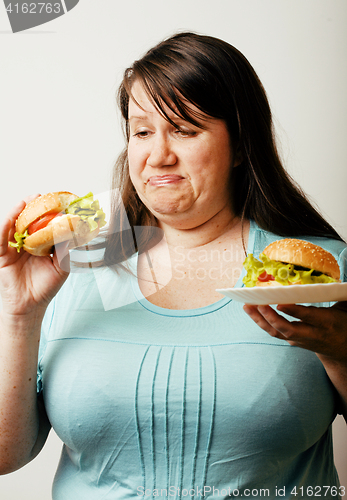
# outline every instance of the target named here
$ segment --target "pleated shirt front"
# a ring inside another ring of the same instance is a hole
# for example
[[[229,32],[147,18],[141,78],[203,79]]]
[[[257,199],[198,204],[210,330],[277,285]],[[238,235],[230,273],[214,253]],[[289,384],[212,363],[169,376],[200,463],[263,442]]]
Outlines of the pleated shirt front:
[[[109,268],[83,273],[73,273],[48,310],[44,322],[40,352],[38,388],[42,390],[48,417],[64,445],[53,489],[53,500],[103,500],[135,498],[225,498],[262,490],[267,498],[276,498],[278,489],[286,488],[286,499],[293,487],[338,484],[332,457],[331,425],[336,413],[334,393],[322,365],[314,353],[294,347],[265,333],[244,313],[241,304],[225,298],[207,307],[177,311],[154,306],[141,295],[136,277],[122,271],[118,275]],[[272,237],[253,228],[252,246],[261,245]],[[344,254],[343,248],[337,245],[335,254]]]

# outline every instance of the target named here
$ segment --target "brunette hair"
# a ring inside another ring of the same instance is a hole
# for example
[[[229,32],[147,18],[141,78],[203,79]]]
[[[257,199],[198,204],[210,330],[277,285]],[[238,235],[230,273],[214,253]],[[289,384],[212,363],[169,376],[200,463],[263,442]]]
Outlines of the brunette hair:
[[[230,196],[235,214],[243,219],[252,219],[262,228],[282,236],[323,236],[342,240],[334,228],[320,215],[283,167],[276,146],[271,111],[265,91],[252,66],[239,50],[221,39],[186,32],[177,34],[163,41],[150,50],[125,71],[123,80],[118,92],[118,100],[125,127],[125,137],[129,139],[128,122],[128,108],[132,85],[135,80],[140,82],[157,109],[171,122],[165,111],[166,106],[180,117],[198,126],[196,119],[208,116],[224,120],[227,125],[233,145],[242,157],[242,163],[233,169],[230,178]],[[127,153],[125,149],[118,159],[114,171],[113,188],[120,190],[123,204],[116,197],[112,204],[112,216],[105,254],[105,264],[110,265],[121,261],[156,241],[156,219],[140,200],[129,178]],[[194,113],[186,106],[187,101],[195,106],[201,113]],[[143,230],[134,238],[134,228],[142,226]]]

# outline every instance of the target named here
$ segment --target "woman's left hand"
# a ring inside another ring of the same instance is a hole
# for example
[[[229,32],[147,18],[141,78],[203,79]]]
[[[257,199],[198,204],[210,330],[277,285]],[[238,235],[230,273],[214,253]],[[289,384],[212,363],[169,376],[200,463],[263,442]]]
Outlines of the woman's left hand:
[[[325,308],[326,307],[305,306],[292,304],[288,305],[278,305],[277,310],[300,320],[301,321],[291,321],[280,315],[271,306],[256,306],[245,304],[244,309],[255,322],[270,335],[287,341],[292,345],[307,349],[313,351],[319,355],[330,358],[337,361],[343,361],[347,362],[347,301],[345,302],[338,302],[331,307]]]
[[[338,302],[331,307],[322,307],[295,305],[278,305],[277,310],[299,320],[290,321],[278,313],[271,306],[260,306],[245,304],[244,310],[260,327],[272,336],[281,339],[286,340],[289,344],[315,352],[325,368],[327,373],[340,395],[342,400],[344,414],[347,421],[347,301],[345,302]]]

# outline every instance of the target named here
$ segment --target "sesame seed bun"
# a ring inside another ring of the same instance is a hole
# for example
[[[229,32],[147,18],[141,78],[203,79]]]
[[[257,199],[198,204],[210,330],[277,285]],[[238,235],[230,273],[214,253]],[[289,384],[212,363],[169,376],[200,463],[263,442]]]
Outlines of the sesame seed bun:
[[[27,236],[24,240],[23,249],[32,255],[41,256],[45,256],[53,253],[54,246],[65,241],[69,242],[70,249],[86,244],[97,236],[99,232],[99,227],[91,231],[88,222],[77,215],[65,214],[54,218],[43,228],[38,230]],[[18,217],[16,224],[16,230],[20,235],[36,220],[46,215],[64,212],[71,202],[79,197],[69,192],[52,192],[35,199],[27,205]]]
[[[30,224],[40,217],[53,213],[58,213],[64,211],[74,199],[78,199],[77,195],[67,192],[51,192],[34,199],[32,202],[28,203],[18,217],[16,223],[16,230],[20,235],[27,229]]]
[[[329,276],[336,280],[340,280],[340,270],[337,261],[331,253],[318,246],[306,241],[297,239],[282,239],[272,243],[265,248],[263,252],[266,256],[272,260],[297,265],[320,272]]]

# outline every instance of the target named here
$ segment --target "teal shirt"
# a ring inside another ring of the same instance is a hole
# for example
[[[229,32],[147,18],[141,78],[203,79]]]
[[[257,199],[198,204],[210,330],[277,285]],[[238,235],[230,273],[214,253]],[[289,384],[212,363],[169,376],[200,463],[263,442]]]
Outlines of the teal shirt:
[[[38,373],[38,390],[42,392],[48,416],[55,431],[65,444],[53,486],[53,500],[113,500],[133,498],[225,498],[244,497],[291,498],[290,493],[295,487],[298,494],[292,498],[306,498],[306,487],[339,486],[333,460],[331,426],[337,411],[334,391],[322,365],[314,353],[290,345],[285,341],[270,337],[245,314],[241,304],[225,297],[211,305],[193,310],[169,310],[153,305],[141,295],[136,277],[122,270],[117,274],[110,268],[72,274],[49,307],[43,324]],[[279,237],[261,230],[252,222],[247,250],[257,256],[265,246]],[[309,238],[334,253],[344,271],[341,278],[346,281],[346,246],[341,242],[317,238]],[[131,265],[136,269],[136,255]]]

